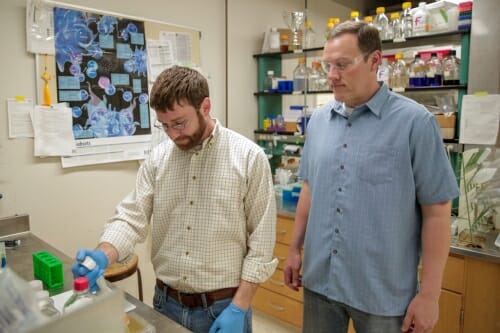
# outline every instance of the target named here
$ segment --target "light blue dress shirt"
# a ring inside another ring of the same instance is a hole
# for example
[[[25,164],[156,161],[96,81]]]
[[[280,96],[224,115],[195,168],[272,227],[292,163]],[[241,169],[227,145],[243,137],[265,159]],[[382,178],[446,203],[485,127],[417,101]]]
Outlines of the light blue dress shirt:
[[[421,247],[421,204],[433,204],[447,201],[459,196],[457,181],[445,152],[439,127],[434,117],[421,105],[412,100],[390,91],[386,85],[382,85],[376,94],[365,104],[354,109],[351,117],[346,113],[343,103],[332,101],[314,112],[307,129],[307,137],[299,170],[300,177],[309,183],[311,194],[311,204],[304,247],[303,283],[306,288],[365,312],[377,315],[390,316],[403,315],[417,288],[417,269]]]

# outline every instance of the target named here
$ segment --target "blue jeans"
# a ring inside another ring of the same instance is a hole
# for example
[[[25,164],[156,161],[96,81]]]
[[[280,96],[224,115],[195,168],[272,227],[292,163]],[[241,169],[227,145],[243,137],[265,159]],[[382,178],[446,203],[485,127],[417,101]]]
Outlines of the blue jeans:
[[[189,308],[182,305],[176,300],[166,295],[164,291],[155,286],[155,291],[153,301],[153,305],[155,310],[163,314],[190,330],[196,333],[208,333],[213,323],[217,317],[231,302],[233,298],[228,298],[216,301],[211,306],[205,307],[206,306]],[[240,333],[252,333],[252,311],[250,307],[245,318],[246,322],[244,332]]]
[[[382,316],[374,315],[357,310],[347,305],[331,300],[324,296],[304,288],[304,320],[302,332],[307,333],[313,332],[316,333],[347,333],[349,319],[352,320],[356,333],[401,333],[401,328],[404,316]]]

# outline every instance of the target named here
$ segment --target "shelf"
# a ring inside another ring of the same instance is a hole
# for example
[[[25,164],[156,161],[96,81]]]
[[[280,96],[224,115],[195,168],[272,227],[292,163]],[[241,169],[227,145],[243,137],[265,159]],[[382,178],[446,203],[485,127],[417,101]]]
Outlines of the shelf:
[[[396,47],[401,47],[401,45],[405,45],[411,46],[419,43],[419,41],[423,41],[425,44],[429,44],[429,41],[434,40],[443,40],[443,38],[454,37],[460,38],[462,35],[466,35],[470,33],[470,30],[454,30],[456,31],[451,31],[426,35],[410,37],[404,40],[395,42],[392,40],[383,40],[382,43],[384,47],[387,45],[392,44]],[[314,52],[323,51],[323,47],[317,47],[313,48],[303,49],[298,50],[283,52],[278,52],[264,53],[254,54],[253,57],[256,58],[266,57],[271,58],[279,58],[283,55],[300,55],[306,53]],[[456,42],[460,42],[459,38]]]
[[[467,85],[465,84],[459,84],[461,85],[456,85],[436,86],[415,87],[408,87],[403,89],[405,90],[394,90],[394,91],[399,93],[406,92],[425,91],[440,90],[446,90],[467,89]]]
[[[276,141],[284,143],[303,144],[305,140],[305,135],[297,135],[293,132],[269,132],[262,130],[254,130],[255,138],[256,141]]]
[[[255,91],[254,96],[269,96],[288,95],[304,95],[304,92],[292,92],[288,93],[276,92],[256,92]],[[321,94],[332,93],[332,91],[330,90],[325,90],[323,91],[308,91],[307,94]]]

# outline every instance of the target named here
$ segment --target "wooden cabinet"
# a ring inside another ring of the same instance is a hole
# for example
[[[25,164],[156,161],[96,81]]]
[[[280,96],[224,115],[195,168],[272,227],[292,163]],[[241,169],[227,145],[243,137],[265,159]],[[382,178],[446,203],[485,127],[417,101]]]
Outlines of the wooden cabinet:
[[[302,327],[303,317],[303,291],[296,292],[285,286],[283,276],[283,267],[285,263],[292,235],[294,218],[278,215],[276,229],[276,243],[274,255],[279,261],[278,267],[273,275],[264,283],[259,288],[253,300],[253,307],[286,322],[298,327]]]
[[[254,298],[252,306],[257,310],[264,312],[276,318],[284,321],[298,327],[302,327],[303,321],[303,288],[296,292],[285,286],[283,276],[283,267],[285,263],[293,231],[294,218],[286,216],[278,215],[276,227],[276,243],[274,255],[279,261],[278,267],[273,275],[265,282],[261,284]],[[350,324],[348,333],[355,333],[351,323]]]

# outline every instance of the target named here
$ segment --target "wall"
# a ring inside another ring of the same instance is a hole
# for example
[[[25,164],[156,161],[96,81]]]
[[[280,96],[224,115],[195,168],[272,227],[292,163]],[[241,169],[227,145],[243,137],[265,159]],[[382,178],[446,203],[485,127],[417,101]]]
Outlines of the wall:
[[[30,214],[32,231],[67,254],[73,256],[80,247],[94,247],[102,229],[103,224],[113,212],[115,205],[133,188],[139,162],[127,162],[67,169],[62,169],[58,158],[33,158],[33,139],[8,140],[6,99],[20,94],[30,98],[35,98],[34,56],[26,52],[25,29],[25,0],[1,0],[0,5],[0,38],[3,42],[0,69],[2,76],[0,83],[0,190],[4,197],[0,202],[0,217],[24,213]],[[199,0],[145,1],[141,2],[114,0],[105,1],[89,0],[73,0],[65,2],[76,5],[151,19],[194,28],[203,32],[201,43],[201,61],[204,72],[208,75],[212,98],[213,114],[225,124],[225,61],[223,56],[225,47],[224,27],[224,0]],[[153,274],[145,244],[138,248],[144,282],[145,300],[151,302]],[[132,278],[129,286],[125,288],[135,294],[136,288]]]

